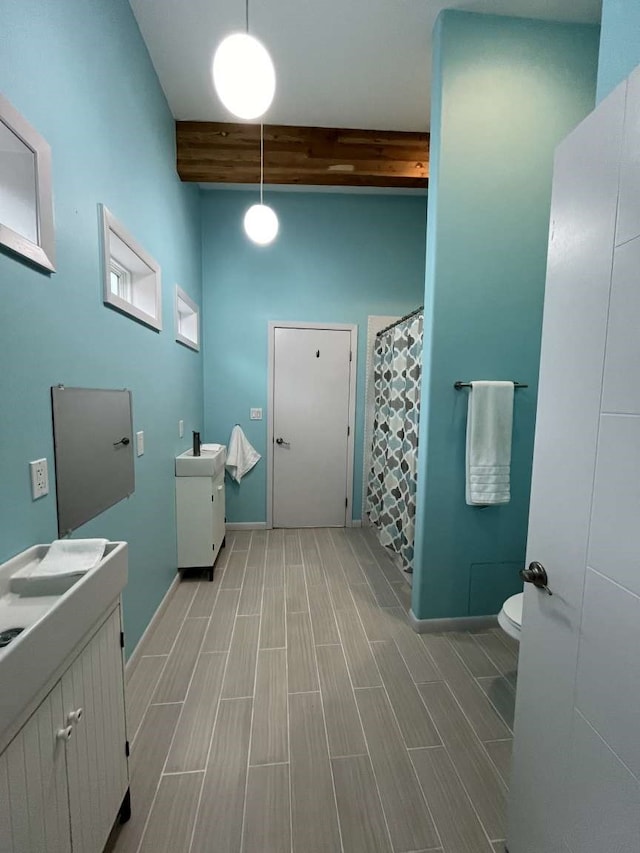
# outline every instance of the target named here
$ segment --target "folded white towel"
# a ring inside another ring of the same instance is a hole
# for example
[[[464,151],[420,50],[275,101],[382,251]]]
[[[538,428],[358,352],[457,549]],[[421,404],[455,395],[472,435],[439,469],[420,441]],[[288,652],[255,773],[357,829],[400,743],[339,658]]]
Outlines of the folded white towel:
[[[219,444],[213,443],[201,443],[201,451],[208,452],[218,452],[224,446]]]
[[[514,384],[509,382],[472,381],[468,404],[466,458],[466,503],[470,505],[491,505],[508,503],[510,499],[510,472],[513,414]]]
[[[57,540],[52,542],[47,553],[30,575],[35,576],[65,576],[83,574],[98,564],[103,556],[108,540],[104,539],[78,539],[74,540]]]
[[[235,425],[231,433],[227,453],[226,468],[230,475],[236,482],[240,483],[241,479],[257,464],[261,456],[250,443],[239,425]]]

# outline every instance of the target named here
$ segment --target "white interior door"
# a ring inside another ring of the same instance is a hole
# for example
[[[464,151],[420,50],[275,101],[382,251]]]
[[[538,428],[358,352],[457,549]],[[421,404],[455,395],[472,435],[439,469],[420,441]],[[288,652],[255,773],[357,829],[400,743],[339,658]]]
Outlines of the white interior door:
[[[273,354],[273,453],[272,502],[274,527],[314,527],[345,526],[348,477],[349,434],[352,334],[348,330],[276,327],[274,331]]]
[[[637,530],[640,511],[640,195],[640,75],[617,90],[559,147],[556,158],[527,559],[543,563],[552,595],[526,585],[518,686],[508,839],[509,853],[638,853],[640,846],[640,565],[637,549]]]

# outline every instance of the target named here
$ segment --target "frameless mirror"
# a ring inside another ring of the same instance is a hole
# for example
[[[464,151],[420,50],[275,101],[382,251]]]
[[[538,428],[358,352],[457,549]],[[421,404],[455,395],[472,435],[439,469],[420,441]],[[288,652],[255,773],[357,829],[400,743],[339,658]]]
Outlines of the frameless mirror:
[[[4,97],[0,94],[0,244],[47,270],[54,271],[54,238],[51,187],[51,153],[47,143]]]

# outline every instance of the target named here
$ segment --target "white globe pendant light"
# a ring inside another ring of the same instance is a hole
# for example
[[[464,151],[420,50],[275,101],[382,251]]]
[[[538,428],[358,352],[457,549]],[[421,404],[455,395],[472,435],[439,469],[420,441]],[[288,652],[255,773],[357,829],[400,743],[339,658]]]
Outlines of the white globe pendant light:
[[[268,51],[256,38],[245,33],[235,33],[225,38],[218,47],[214,56],[212,73],[215,89],[225,107],[233,114],[242,119],[256,119],[263,115],[272,103],[275,92],[276,79],[274,66]]]
[[[244,218],[244,226],[245,232],[250,239],[257,244],[263,246],[270,244],[278,234],[279,226],[278,218],[274,210],[263,202],[264,166],[264,140],[263,127],[261,123],[260,128],[260,203],[252,205],[246,212]]]
[[[252,241],[259,245],[267,245],[273,241],[277,235],[279,228],[279,222],[277,216],[272,208],[265,204],[259,203],[251,206],[246,212],[244,219],[244,228],[247,235]]]
[[[235,33],[228,36],[220,43],[214,55],[212,70],[214,86],[221,101],[230,112],[241,119],[256,119],[263,115],[272,103],[275,92],[276,81],[274,65],[268,52],[261,42],[249,34],[248,0],[246,0],[246,33]]]

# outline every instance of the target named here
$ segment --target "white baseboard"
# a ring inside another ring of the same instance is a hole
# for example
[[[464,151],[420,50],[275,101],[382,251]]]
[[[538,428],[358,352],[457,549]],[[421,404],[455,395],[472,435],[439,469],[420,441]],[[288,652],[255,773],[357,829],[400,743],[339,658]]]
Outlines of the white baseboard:
[[[425,633],[467,630],[477,630],[485,628],[491,628],[497,625],[497,616],[475,616],[431,619],[417,619],[412,610],[409,610],[409,618],[414,631],[418,633]]]
[[[129,678],[133,672],[139,659],[144,653],[144,647],[145,643],[150,636],[157,623],[165,611],[180,582],[180,573],[176,570],[176,575],[155,612],[141,637],[126,662],[125,669],[125,677]]]

